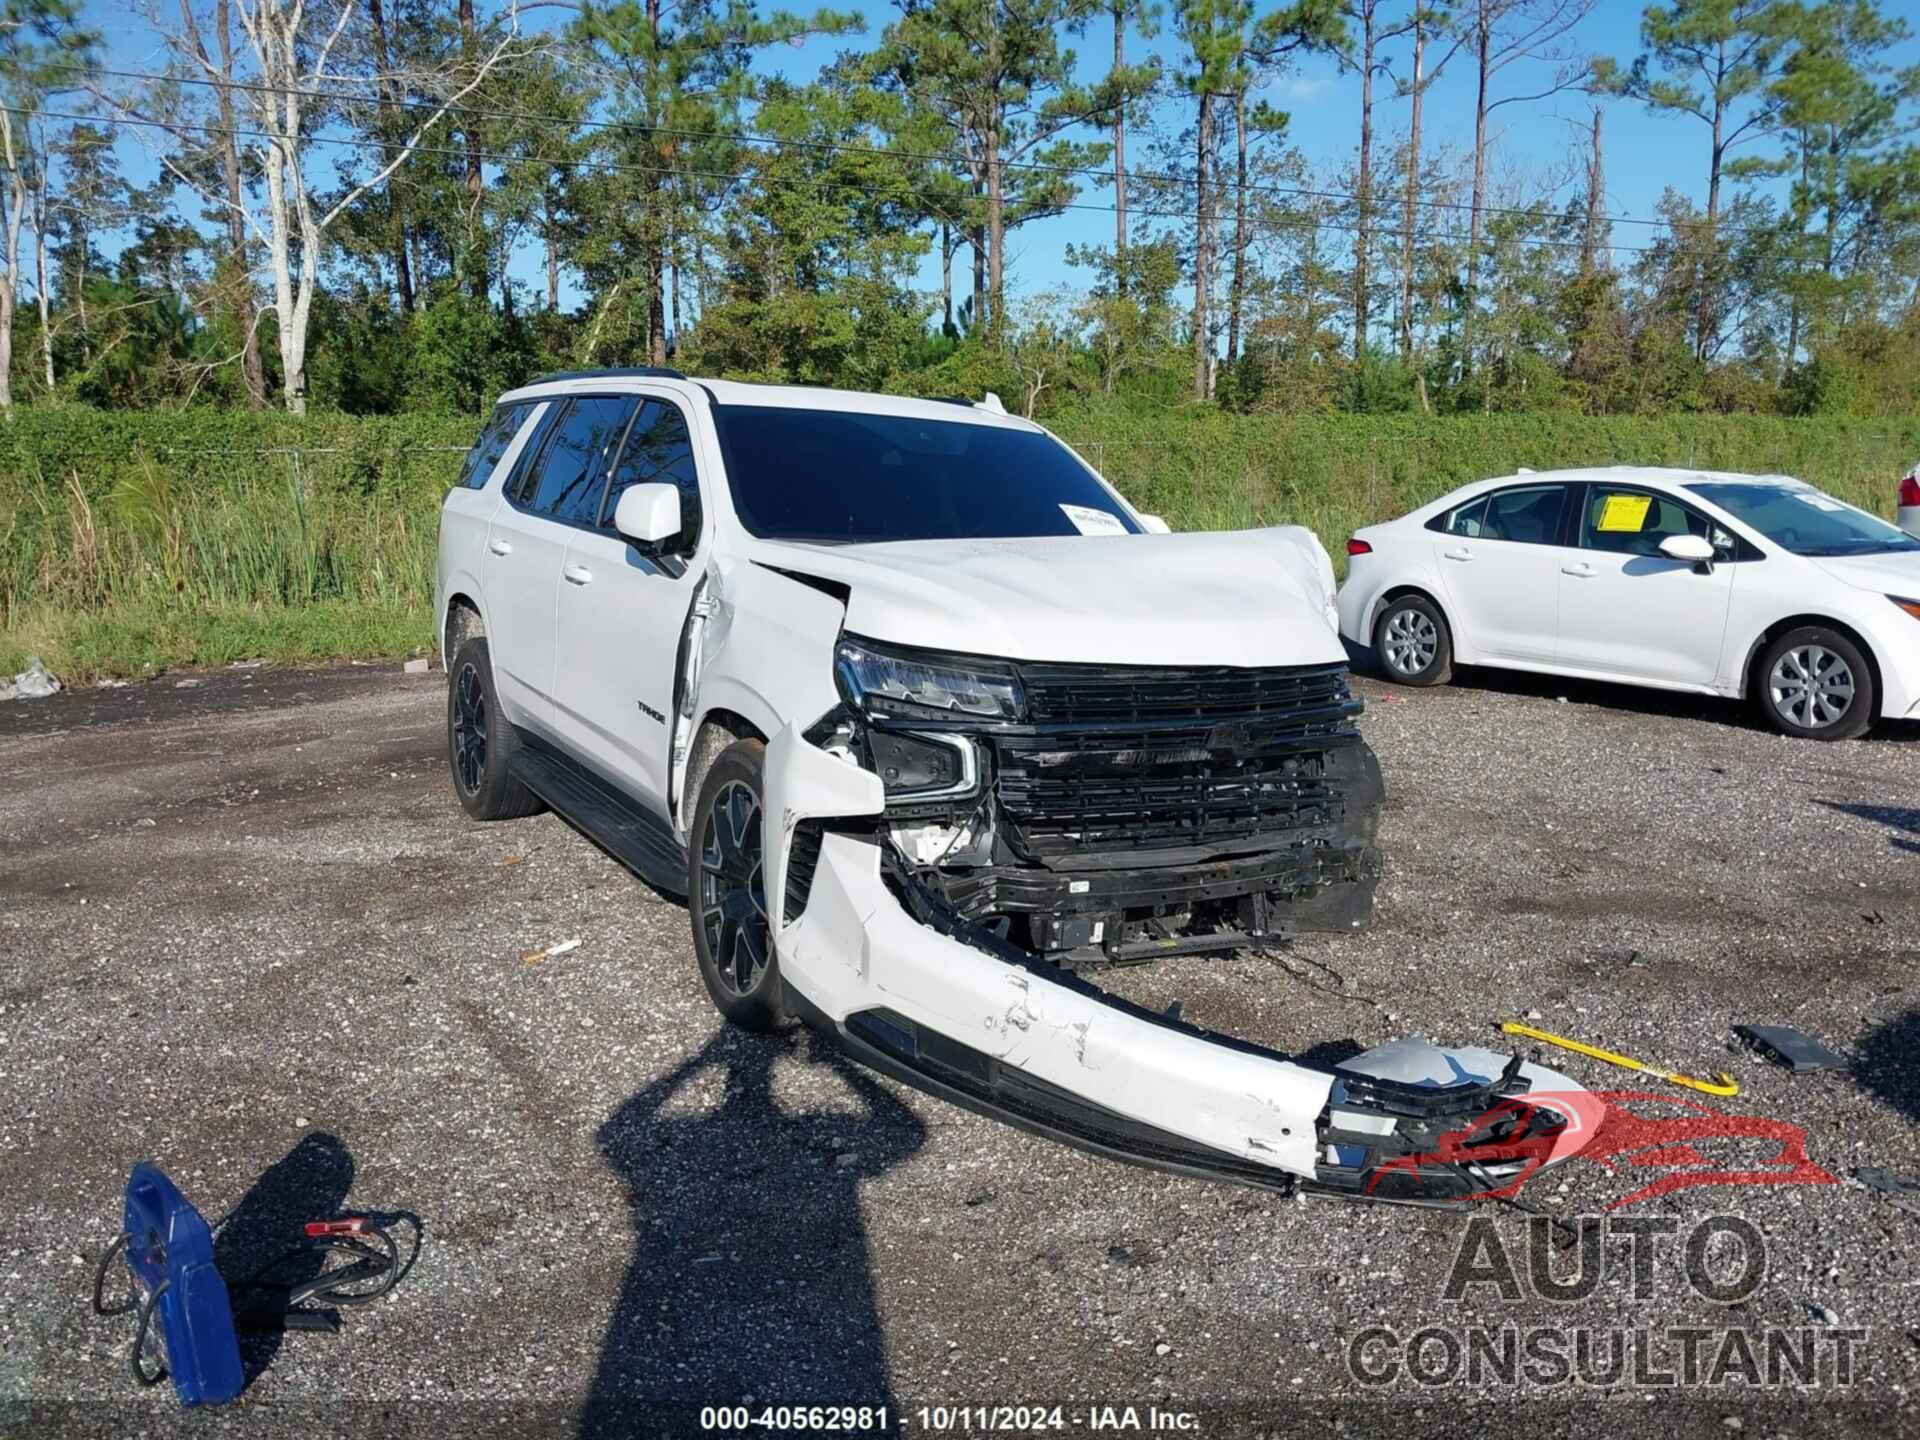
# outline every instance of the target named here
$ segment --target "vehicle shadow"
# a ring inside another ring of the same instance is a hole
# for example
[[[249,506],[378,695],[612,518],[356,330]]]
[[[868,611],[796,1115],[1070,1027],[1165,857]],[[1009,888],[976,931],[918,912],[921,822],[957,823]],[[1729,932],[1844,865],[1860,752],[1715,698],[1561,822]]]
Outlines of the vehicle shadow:
[[[1895,848],[1920,855],[1920,810],[1915,808],[1848,803],[1821,800],[1816,802],[1826,808],[1880,824],[1896,832],[1889,842]]]
[[[861,1181],[884,1174],[916,1152],[926,1139],[923,1123],[877,1081],[822,1043],[754,1037],[727,1027],[684,1063],[628,1100],[598,1132],[601,1156],[628,1187],[634,1247],[578,1429],[587,1438],[700,1433],[702,1406],[748,1404],[885,1406],[887,1419],[869,1434],[898,1430],[859,1194]],[[781,1105],[771,1086],[776,1058],[812,1050],[815,1068],[830,1067],[850,1093],[853,1106],[794,1112]]]
[[[351,1189],[356,1167],[350,1151],[337,1137],[325,1132],[309,1132],[287,1155],[264,1171],[237,1204],[215,1227],[214,1259],[238,1314],[272,1295],[251,1284],[257,1277],[281,1292],[318,1276],[328,1256],[319,1250],[288,1254],[300,1242],[305,1222],[339,1216]],[[280,1330],[241,1328],[239,1335],[245,1386],[250,1386],[273,1363],[284,1337]]]
[[[1858,1047],[1851,1071],[1856,1083],[1908,1118],[1920,1122],[1920,1010],[1909,1010],[1874,1029]]]

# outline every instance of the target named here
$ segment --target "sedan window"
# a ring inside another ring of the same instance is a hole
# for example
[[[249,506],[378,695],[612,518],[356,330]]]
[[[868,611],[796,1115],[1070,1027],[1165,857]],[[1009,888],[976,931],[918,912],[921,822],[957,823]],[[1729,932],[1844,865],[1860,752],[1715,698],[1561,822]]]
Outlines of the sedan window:
[[[1482,532],[1488,497],[1480,496],[1446,513],[1429,523],[1429,527],[1442,533],[1469,538],[1478,538]]]
[[[1667,537],[1690,534],[1709,539],[1723,554],[1730,556],[1738,544],[1732,536],[1700,514],[1670,498],[1649,492],[1596,485],[1589,488],[1581,538],[1582,548],[1643,556],[1659,556],[1661,544]]]
[[[1563,485],[1504,489],[1489,496],[1482,538],[1522,543],[1552,545],[1558,543],[1566,490]]]

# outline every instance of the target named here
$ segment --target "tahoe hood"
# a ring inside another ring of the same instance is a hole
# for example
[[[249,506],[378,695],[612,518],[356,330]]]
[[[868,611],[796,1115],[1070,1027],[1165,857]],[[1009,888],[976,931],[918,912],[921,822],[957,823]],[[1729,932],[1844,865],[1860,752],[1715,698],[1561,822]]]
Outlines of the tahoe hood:
[[[749,554],[760,565],[847,589],[847,631],[873,639],[926,649],[1031,661],[1184,666],[1270,666],[1345,663],[1347,656],[1336,629],[1333,568],[1317,538],[1302,526],[1236,532],[919,541],[835,546],[766,541],[750,541]]]

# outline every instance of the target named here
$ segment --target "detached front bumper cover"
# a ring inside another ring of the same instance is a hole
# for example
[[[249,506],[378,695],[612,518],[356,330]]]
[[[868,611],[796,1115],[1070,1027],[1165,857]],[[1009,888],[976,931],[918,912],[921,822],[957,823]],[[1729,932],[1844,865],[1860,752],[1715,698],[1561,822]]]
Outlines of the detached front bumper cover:
[[[1254,1185],[1285,1188],[1302,1181],[1333,1193],[1434,1205],[1499,1190],[1582,1149],[1593,1134],[1596,1100],[1558,1072],[1481,1050],[1447,1050],[1412,1040],[1395,1042],[1328,1070],[1131,1005],[995,937],[932,892],[888,883],[878,842],[814,825],[802,859],[811,869],[804,908],[775,922],[778,960],[796,1010],[873,1066],[951,1101],[1111,1158]],[[879,814],[885,803],[879,778],[819,749],[789,726],[769,744],[766,767],[767,812],[779,825],[769,844],[767,894],[785,896],[791,843],[802,822]],[[1521,1103],[1530,1118],[1520,1127],[1496,1114]]]

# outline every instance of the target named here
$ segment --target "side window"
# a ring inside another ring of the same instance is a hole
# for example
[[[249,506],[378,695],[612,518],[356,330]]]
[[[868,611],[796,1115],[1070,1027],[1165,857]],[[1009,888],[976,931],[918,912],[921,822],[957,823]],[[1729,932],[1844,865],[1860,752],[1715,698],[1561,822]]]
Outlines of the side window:
[[[498,406],[466,456],[455,487],[476,490],[484,488],[535,403],[530,401]]]
[[[570,524],[593,525],[598,515],[610,451],[616,445],[635,403],[631,397],[576,397],[551,429],[537,462],[520,481],[515,500],[540,515]]]
[[[1661,542],[1670,536],[1692,534],[1706,538],[1731,553],[1738,544],[1725,530],[1670,498],[1646,492],[1596,485],[1589,488],[1581,534],[1582,548],[1644,556],[1659,555]]]
[[[1487,497],[1481,496],[1467,502],[1430,522],[1430,527],[1441,533],[1468,538],[1478,538],[1482,533],[1484,518],[1487,506]]]
[[[1519,543],[1550,545],[1558,544],[1566,490],[1564,486],[1552,485],[1504,490],[1489,495],[1481,538]]]
[[[629,431],[624,449],[613,472],[600,524],[611,531],[614,511],[625,488],[644,483],[671,483],[680,490],[682,530],[660,547],[664,554],[690,555],[697,546],[701,533],[703,514],[692,443],[685,417],[677,405],[667,401],[647,400]]]

